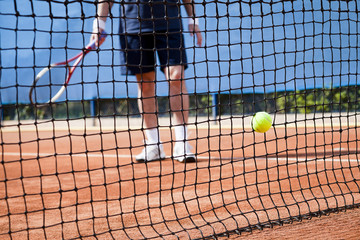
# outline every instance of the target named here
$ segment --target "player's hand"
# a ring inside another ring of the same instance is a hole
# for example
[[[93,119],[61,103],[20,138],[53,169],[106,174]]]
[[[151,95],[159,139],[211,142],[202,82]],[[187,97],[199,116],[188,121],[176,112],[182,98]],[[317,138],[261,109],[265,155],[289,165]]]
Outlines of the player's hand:
[[[90,42],[94,41],[95,42],[95,46],[98,47],[105,41],[105,37],[101,37],[101,33],[94,32],[91,34],[90,41]],[[104,29],[100,29],[102,33],[104,30]]]
[[[101,35],[104,31],[105,27],[105,22],[101,20],[95,19],[93,23],[93,30],[90,38],[90,42],[95,42],[95,46],[98,47],[105,41],[105,37],[101,37]]]
[[[202,45],[202,35],[198,24],[194,23],[189,23],[189,26],[188,24],[190,34],[192,37],[195,33],[197,41],[197,44],[200,48]]]

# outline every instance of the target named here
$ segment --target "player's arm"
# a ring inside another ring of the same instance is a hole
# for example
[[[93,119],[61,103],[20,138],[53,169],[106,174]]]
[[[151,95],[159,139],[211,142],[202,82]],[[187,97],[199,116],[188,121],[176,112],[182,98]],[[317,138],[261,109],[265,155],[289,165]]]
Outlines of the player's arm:
[[[184,4],[185,8],[186,11],[189,18],[189,29],[191,36],[195,33],[197,40],[197,45],[200,46],[202,45],[202,35],[199,26],[198,18],[196,18],[195,10],[194,5],[194,1],[192,0],[182,0]]]
[[[93,29],[90,41],[95,41],[96,46],[102,45],[99,42],[99,37],[101,33],[105,30],[105,24],[111,8],[112,8],[113,4],[113,1],[111,0],[99,0],[97,3],[97,16],[94,20],[93,25]]]

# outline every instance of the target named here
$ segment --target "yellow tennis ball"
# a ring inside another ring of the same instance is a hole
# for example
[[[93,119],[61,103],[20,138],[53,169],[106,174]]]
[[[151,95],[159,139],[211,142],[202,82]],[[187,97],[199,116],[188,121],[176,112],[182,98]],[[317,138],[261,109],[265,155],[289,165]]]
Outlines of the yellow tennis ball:
[[[264,112],[257,112],[253,117],[251,122],[253,130],[260,133],[263,133],[267,131],[271,128],[272,124],[272,119],[270,115],[268,113]]]

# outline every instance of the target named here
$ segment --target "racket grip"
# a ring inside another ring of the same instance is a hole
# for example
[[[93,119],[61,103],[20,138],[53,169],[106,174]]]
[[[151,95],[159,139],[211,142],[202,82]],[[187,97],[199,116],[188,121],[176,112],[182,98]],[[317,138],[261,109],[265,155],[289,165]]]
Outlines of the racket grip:
[[[107,33],[104,31],[102,31],[100,37],[101,38],[106,38],[107,37]]]
[[[100,35],[99,42],[99,46],[104,42],[106,37],[107,37],[107,33],[104,31],[102,31]],[[93,42],[90,42],[89,47],[89,49],[94,49],[96,48],[95,41],[91,41]]]

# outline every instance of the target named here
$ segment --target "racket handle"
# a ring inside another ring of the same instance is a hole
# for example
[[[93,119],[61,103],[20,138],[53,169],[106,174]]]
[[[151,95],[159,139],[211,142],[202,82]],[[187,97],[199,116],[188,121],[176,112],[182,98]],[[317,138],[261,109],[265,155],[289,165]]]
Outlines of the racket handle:
[[[99,46],[100,46],[107,36],[107,33],[104,31],[102,31],[100,35],[99,44],[100,42]],[[95,41],[91,41],[88,46],[87,48],[90,49],[94,49],[96,48]]]

